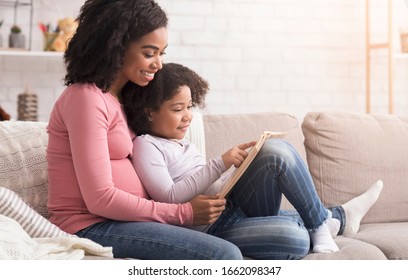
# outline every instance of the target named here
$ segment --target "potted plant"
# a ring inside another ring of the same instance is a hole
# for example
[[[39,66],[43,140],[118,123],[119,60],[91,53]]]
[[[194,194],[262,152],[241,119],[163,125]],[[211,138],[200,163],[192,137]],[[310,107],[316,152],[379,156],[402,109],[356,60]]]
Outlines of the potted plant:
[[[12,48],[25,48],[25,37],[23,33],[22,35],[22,31],[21,28],[17,25],[16,24],[12,26],[10,31],[11,31],[9,38],[9,47]]]

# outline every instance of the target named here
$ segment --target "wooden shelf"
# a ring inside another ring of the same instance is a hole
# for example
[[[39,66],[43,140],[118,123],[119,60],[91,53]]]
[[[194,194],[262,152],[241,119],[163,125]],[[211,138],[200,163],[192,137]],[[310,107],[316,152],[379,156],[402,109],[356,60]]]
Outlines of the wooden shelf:
[[[393,56],[394,59],[397,60],[408,60],[408,53],[395,53]]]
[[[29,20],[28,49],[31,49],[33,26],[33,0],[27,0],[23,1],[17,0],[0,0],[0,6],[2,7],[6,7],[14,9],[13,17],[13,21],[12,25],[13,24],[19,25],[17,19],[18,15],[17,10],[21,7],[29,8],[30,19]]]
[[[7,0],[2,0],[1,2],[0,0],[0,5],[3,6],[10,7],[27,6],[32,6],[32,1],[19,1],[11,0],[5,1]]]
[[[384,62],[385,59],[388,63],[389,55],[388,53],[371,53],[371,60],[379,61]],[[392,55],[392,57],[393,61],[406,60],[408,60],[408,53],[394,52]]]
[[[31,57],[51,57],[62,58],[64,53],[60,52],[56,52],[36,51],[30,51],[19,49],[4,49],[0,48],[0,56],[4,56]]]

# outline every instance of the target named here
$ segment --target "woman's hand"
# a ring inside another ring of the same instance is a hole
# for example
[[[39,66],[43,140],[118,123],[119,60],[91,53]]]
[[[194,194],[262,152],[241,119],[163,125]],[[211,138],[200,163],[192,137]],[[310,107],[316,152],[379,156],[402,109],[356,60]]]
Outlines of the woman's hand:
[[[210,224],[216,221],[216,220],[221,214],[225,210],[225,206],[226,200],[222,198],[220,200],[219,195],[198,195],[190,201],[193,211],[193,225],[203,225]]]
[[[249,153],[245,150],[255,145],[256,143],[255,141],[251,142],[250,142],[238,145],[239,146],[234,147],[226,152],[222,155],[222,158],[227,169],[228,169],[233,165],[237,168],[240,166],[245,159]]]

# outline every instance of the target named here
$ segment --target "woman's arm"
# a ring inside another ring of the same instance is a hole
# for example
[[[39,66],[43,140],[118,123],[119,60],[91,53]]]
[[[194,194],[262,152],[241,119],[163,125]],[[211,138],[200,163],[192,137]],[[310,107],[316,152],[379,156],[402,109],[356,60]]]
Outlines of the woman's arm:
[[[115,112],[107,97],[103,98],[102,93],[90,91],[72,92],[71,95],[82,95],[78,98],[73,98],[62,108],[64,117],[63,121],[68,131],[72,160],[82,196],[87,208],[91,213],[111,219],[127,221],[155,221],[163,223],[182,225],[191,225],[193,218],[192,208],[190,204],[168,204],[155,202],[146,198],[143,187],[134,171],[128,156],[131,152],[132,145],[124,117],[119,115],[120,110]],[[120,150],[127,145],[128,149]],[[116,164],[116,170],[113,165]]]

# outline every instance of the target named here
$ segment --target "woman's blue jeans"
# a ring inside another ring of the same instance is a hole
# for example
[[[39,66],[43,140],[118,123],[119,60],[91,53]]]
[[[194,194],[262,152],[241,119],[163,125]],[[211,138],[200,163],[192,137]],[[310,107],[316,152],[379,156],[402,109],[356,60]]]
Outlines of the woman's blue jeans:
[[[310,174],[299,154],[288,142],[278,139],[271,139],[266,142],[247,170],[236,184],[229,196],[227,208],[213,226],[209,229],[209,233],[231,242],[239,247],[244,256],[256,259],[299,259],[303,257],[309,252],[310,246],[309,231],[318,228],[328,217],[329,211],[325,208],[317,194]],[[344,228],[345,218],[344,212],[341,206],[337,206],[330,209],[333,218],[340,220],[342,229]],[[297,211],[279,211],[283,193]]]
[[[242,259],[242,255],[256,259],[300,259],[308,253],[310,248],[309,230],[317,228],[328,216],[328,211],[322,204],[315,190],[312,179],[307,168],[299,155],[291,145],[277,138],[266,142],[261,150],[249,167],[237,183],[227,200],[227,208],[216,222],[204,233],[181,227],[151,222],[131,222],[109,221],[96,224],[77,232],[78,236],[88,238],[104,246],[113,246],[114,257],[123,258],[156,259]],[[341,205],[331,208],[333,218],[340,219],[342,229],[345,223],[345,216]],[[280,211],[282,193],[290,201],[297,211]]]
[[[113,247],[113,254],[115,258],[130,258],[150,260],[228,260],[243,259],[242,255],[237,246],[223,239],[201,232],[177,226],[152,222],[129,222],[113,221],[109,220],[88,227],[76,233],[80,237],[88,238],[104,246]]]

